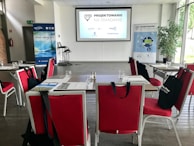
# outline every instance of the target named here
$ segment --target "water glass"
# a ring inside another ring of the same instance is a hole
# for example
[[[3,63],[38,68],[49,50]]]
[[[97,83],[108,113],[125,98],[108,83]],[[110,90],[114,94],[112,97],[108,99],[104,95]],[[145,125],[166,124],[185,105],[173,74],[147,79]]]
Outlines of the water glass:
[[[12,66],[14,67],[18,67],[18,62],[12,62]]]
[[[125,74],[124,70],[120,70],[118,71],[119,73],[119,79],[122,79],[125,75]]]
[[[0,61],[0,66],[3,66],[4,65],[3,61]]]
[[[19,64],[23,64],[23,60],[18,60],[18,64],[21,65]]]
[[[66,70],[65,75],[67,76],[71,76],[72,75],[72,71],[70,70]]]
[[[96,79],[96,72],[91,72],[91,79]]]
[[[171,62],[167,61],[169,62],[166,62],[167,67],[171,66]]]

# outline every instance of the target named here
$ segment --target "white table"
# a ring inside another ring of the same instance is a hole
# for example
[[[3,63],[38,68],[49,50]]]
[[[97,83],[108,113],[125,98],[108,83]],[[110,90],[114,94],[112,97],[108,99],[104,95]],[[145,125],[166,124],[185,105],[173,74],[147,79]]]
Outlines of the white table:
[[[173,65],[167,65],[163,63],[158,63],[156,64],[149,64],[149,66],[153,67],[153,70],[154,76],[157,75],[163,78],[163,80],[165,80],[169,74],[173,74],[177,73],[180,67],[181,66],[175,65],[171,64]]]
[[[116,82],[124,83],[128,81],[130,82],[134,82],[138,83],[145,84],[145,91],[157,91],[158,89],[150,84],[146,79],[141,76],[125,76],[121,79],[116,75],[97,75],[95,80],[91,79],[88,78],[88,75],[73,75],[71,76],[60,76],[62,77],[55,76],[52,78],[47,79],[39,85],[35,87],[32,89],[30,89],[35,91],[46,90],[85,90],[89,92],[90,91],[95,91],[95,83],[100,82],[106,83],[109,82],[109,83],[113,81]]]

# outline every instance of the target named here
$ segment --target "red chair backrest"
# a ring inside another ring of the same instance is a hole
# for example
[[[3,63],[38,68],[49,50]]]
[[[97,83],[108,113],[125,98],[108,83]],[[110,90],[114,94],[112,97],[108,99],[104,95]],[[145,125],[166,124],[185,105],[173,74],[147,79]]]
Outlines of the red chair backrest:
[[[175,106],[177,109],[177,110],[181,111],[184,104],[186,98],[189,92],[192,82],[193,77],[193,73],[192,72],[188,70],[184,70],[181,68],[180,67],[178,74],[178,76],[180,72],[180,75],[182,71],[183,72],[181,76],[182,84],[182,88],[179,95],[178,99],[175,105]]]
[[[190,95],[194,95],[194,80],[193,80],[189,93]],[[194,71],[194,64],[187,64],[187,68],[193,71]]]
[[[138,75],[137,69],[136,60],[134,58],[130,57],[129,64],[130,62],[131,75]]]
[[[43,109],[43,105],[41,96],[39,92],[28,91],[30,92],[26,92],[26,97],[27,101],[26,104],[29,114],[32,127],[32,128],[36,135],[37,134],[44,134],[46,132],[45,127],[44,114]],[[50,136],[54,136],[53,135],[52,123],[51,118],[48,112],[47,113],[47,120],[48,128],[48,132]]]
[[[114,133],[129,133],[137,131],[140,127],[139,126],[141,119],[140,119],[142,114],[143,110],[142,111],[143,104],[142,102],[144,101],[143,97],[143,89],[142,85],[131,85],[130,87],[129,94],[124,98],[119,98],[125,96],[126,90],[126,86],[116,86],[116,96],[114,93],[112,86],[109,84],[98,84],[97,87],[97,116],[97,120],[99,123],[99,130],[103,132]]]
[[[55,61],[55,59],[54,58],[50,58],[48,62],[47,74],[47,78],[52,77],[54,73]]]
[[[28,79],[29,77],[26,72],[25,69],[21,69],[16,71],[17,78],[18,78],[21,89],[24,93],[27,91],[28,91]],[[36,71],[34,66],[31,66],[33,74],[33,75],[36,79],[37,77],[38,79]]]
[[[52,116],[52,120],[54,124],[59,140],[61,145],[84,145],[86,142],[86,133],[87,128],[86,111],[86,103],[85,92],[83,91],[77,91],[65,92],[58,92],[58,94],[55,90],[55,92],[49,94],[50,107]]]

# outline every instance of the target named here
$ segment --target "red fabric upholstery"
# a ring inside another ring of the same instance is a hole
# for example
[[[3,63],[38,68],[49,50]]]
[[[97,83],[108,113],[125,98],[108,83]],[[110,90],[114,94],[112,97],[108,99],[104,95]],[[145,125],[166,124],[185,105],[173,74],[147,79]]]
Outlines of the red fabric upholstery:
[[[188,91],[189,84],[192,78],[192,73],[187,71],[188,72],[184,73],[185,74],[181,76],[182,82],[182,88],[179,95],[178,99],[175,105],[175,106],[178,110],[182,110],[181,109],[184,103],[185,99],[188,94],[189,90]]]
[[[84,118],[83,113],[85,112],[83,106],[83,99],[82,94],[73,95],[49,95],[50,106],[52,115],[52,118],[57,134],[61,145],[67,146],[70,145],[84,145],[85,141],[84,138]]]
[[[189,93],[189,95],[194,95],[194,80],[193,80]],[[187,64],[187,68],[193,71],[194,71],[194,64]]]
[[[150,78],[150,83],[154,86],[161,86],[162,82],[161,84],[161,81],[155,78]]]
[[[17,71],[17,75],[19,80],[20,85],[24,93],[27,91],[28,91],[28,78],[29,78],[25,70],[23,69],[21,69]],[[36,72],[35,67],[32,67],[32,69],[34,77],[38,78]]]
[[[189,95],[194,95],[194,82],[193,80],[189,93]]]
[[[43,105],[42,100],[40,95],[35,95],[37,96],[32,95],[34,96],[29,96],[29,99],[32,112],[33,119],[31,119],[31,123],[33,122],[35,126],[35,133],[38,134],[42,134],[46,132],[45,130],[45,126],[43,125],[45,125],[43,117],[44,113],[43,115]],[[50,113],[47,113],[48,131],[50,136],[53,136],[52,124],[50,115],[48,114]]]
[[[158,106],[158,99],[154,98],[145,98],[144,113],[144,114],[151,115],[167,116],[170,117],[172,113],[171,109],[163,109]]]
[[[131,84],[129,95],[125,98],[118,98],[125,96],[126,91],[126,87],[124,86],[116,86],[116,96],[114,93],[111,85],[99,85],[98,88],[98,96],[97,98],[99,106],[99,129],[101,132],[114,133],[134,133],[132,132],[138,131],[139,125],[140,114],[140,110],[142,91],[142,86],[132,86]]]
[[[52,77],[54,73],[55,61],[55,59],[54,58],[50,58],[48,62],[47,74],[47,78]]]
[[[3,116],[6,116],[7,105],[8,97],[14,93],[15,93],[16,101],[17,105],[19,103],[18,100],[16,92],[16,90],[13,83],[11,82],[1,82],[0,85],[0,91],[2,96],[3,94],[4,100],[4,105],[3,112]]]
[[[14,84],[11,82],[2,82],[3,86],[2,91],[5,92],[12,88],[13,86],[14,88]]]
[[[130,57],[129,64],[130,62],[131,75],[138,75],[137,71],[136,60],[134,58]]]

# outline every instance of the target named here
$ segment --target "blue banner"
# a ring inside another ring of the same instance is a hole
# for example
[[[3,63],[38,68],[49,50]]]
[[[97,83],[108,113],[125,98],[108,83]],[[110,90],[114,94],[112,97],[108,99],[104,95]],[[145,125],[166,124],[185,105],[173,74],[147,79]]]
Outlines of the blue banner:
[[[137,60],[144,63],[155,63],[156,61],[157,37],[157,24],[137,24],[135,25],[134,26],[134,33],[133,50],[133,57]]]
[[[49,58],[54,57],[52,58],[56,58],[56,46],[55,33],[55,29],[54,24],[48,24],[36,23],[38,24],[33,24],[33,29],[34,45],[35,59],[35,63],[39,65],[42,64],[47,64]]]

